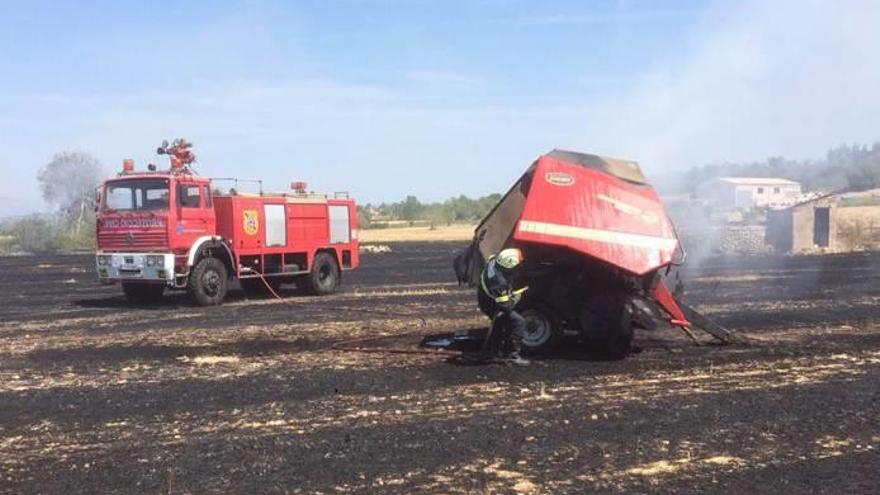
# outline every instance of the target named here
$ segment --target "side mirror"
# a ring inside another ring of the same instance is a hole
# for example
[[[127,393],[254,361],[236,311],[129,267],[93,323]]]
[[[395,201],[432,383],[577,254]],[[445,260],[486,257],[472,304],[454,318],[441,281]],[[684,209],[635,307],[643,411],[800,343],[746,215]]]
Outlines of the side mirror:
[[[102,196],[100,191],[99,190],[96,194],[95,200],[94,207],[95,212],[98,212],[100,208],[102,199]]]

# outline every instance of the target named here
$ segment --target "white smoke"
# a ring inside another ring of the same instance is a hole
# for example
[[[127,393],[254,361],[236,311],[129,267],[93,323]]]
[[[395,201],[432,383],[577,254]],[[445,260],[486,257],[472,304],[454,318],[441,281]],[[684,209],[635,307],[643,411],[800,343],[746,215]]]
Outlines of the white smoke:
[[[688,53],[670,53],[639,77],[634,89],[614,96],[588,112],[583,149],[598,149],[639,160],[653,178],[667,171],[726,161],[752,161],[778,155],[798,159],[822,157],[828,148],[846,142],[868,143],[880,139],[880,128],[875,124],[880,113],[880,27],[880,2],[870,0],[842,2],[820,1],[750,1],[716,5],[689,34],[690,46]]]

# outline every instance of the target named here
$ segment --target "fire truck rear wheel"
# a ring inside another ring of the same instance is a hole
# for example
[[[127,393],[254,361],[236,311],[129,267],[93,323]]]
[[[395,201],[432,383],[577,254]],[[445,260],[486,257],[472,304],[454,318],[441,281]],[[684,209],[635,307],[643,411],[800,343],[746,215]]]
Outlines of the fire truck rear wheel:
[[[321,252],[315,256],[311,270],[307,277],[307,286],[310,292],[317,295],[328,294],[334,292],[339,284],[340,276],[339,268],[335,258],[332,254],[325,252]]]
[[[188,283],[188,291],[195,301],[202,306],[208,306],[221,304],[226,294],[228,286],[228,279],[226,267],[222,261],[216,258],[210,257],[205,257],[198,262],[193,269],[190,275]]]
[[[122,287],[124,295],[129,302],[137,304],[150,303],[157,303],[162,297],[165,289],[164,285],[158,284],[137,283],[129,282],[123,282]]]

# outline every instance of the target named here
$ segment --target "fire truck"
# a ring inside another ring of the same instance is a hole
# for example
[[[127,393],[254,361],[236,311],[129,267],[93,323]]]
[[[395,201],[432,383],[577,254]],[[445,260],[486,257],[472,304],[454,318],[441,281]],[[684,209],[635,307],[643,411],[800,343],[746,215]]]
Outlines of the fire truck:
[[[124,160],[122,173],[101,185],[98,196],[96,269],[100,282],[107,284],[120,283],[127,300],[137,303],[157,302],[167,289],[186,290],[198,305],[218,305],[225,299],[231,281],[238,280],[244,291],[252,293],[275,292],[281,284],[290,283],[313,294],[329,294],[338,288],[342,273],[359,265],[356,203],[346,193],[320,194],[306,192],[306,183],[294,182],[289,193],[263,193],[261,182],[258,192],[239,192],[235,186],[224,192],[218,187],[221,180],[197,176],[192,166],[196,158],[187,140],[177,139],[173,143],[163,142],[157,153],[170,156],[171,168],[160,172],[152,163],[146,171],[135,171],[133,160]]]

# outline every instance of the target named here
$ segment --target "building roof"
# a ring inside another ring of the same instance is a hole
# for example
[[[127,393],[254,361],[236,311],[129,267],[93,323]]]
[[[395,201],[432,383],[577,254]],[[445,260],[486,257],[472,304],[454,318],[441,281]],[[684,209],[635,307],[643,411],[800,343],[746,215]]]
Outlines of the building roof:
[[[797,186],[801,184],[798,182],[780,178],[764,178],[742,177],[725,177],[717,179],[720,181],[738,185],[766,185],[771,186],[788,185]]]

